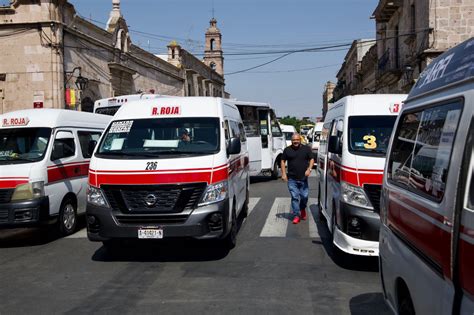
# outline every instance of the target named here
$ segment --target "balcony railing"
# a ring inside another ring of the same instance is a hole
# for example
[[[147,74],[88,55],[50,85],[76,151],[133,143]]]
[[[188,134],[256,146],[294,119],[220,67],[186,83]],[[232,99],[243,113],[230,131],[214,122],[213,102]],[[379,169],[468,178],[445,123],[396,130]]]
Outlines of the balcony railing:
[[[378,63],[378,75],[379,77],[385,74],[386,73],[390,73],[397,74],[401,73],[402,69],[401,69],[399,61],[397,60],[398,56],[394,55],[396,54],[391,53],[392,49],[387,49],[379,60]]]

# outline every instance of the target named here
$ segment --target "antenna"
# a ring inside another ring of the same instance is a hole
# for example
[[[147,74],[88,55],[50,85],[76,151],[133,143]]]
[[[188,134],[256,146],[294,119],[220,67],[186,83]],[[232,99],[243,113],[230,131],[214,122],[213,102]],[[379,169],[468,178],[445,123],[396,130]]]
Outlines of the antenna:
[[[214,0],[212,0],[212,17],[214,20],[215,16],[215,11],[214,4]]]

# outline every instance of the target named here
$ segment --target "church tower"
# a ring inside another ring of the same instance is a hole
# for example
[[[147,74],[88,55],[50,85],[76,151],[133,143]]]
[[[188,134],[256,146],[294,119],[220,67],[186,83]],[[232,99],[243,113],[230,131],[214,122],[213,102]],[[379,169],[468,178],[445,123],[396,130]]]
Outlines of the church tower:
[[[216,27],[217,22],[215,18],[210,19],[210,26],[207,30],[205,37],[205,46],[204,63],[208,66],[213,69],[222,76],[224,75],[223,65],[223,61],[224,61],[222,48],[221,41],[222,36],[220,30]]]

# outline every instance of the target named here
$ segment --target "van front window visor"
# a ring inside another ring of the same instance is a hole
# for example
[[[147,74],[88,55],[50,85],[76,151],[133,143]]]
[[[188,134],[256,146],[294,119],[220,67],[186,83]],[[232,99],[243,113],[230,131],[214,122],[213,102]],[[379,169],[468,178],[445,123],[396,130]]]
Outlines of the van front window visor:
[[[21,163],[36,162],[43,159],[48,145],[52,130],[51,128],[13,128],[9,129],[0,129],[0,164],[16,164]]]
[[[348,132],[349,130],[349,151],[354,154],[365,155],[370,155],[385,156],[396,118],[396,116],[353,116],[349,118]]]
[[[217,153],[220,148],[220,137],[219,118],[195,117],[188,117],[184,118],[177,118],[143,119],[116,121],[112,122],[101,142],[97,153],[98,156],[105,155],[113,155],[119,157],[134,157],[138,158],[149,157],[164,158],[178,156],[201,155]]]

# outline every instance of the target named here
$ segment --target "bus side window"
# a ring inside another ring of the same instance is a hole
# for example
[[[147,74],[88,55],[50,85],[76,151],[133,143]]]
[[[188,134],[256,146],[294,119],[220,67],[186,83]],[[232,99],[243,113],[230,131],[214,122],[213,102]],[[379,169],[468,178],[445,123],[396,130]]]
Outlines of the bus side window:
[[[244,127],[242,123],[239,123],[238,125],[240,133],[240,138],[242,143],[245,142],[246,142],[246,136]]]

